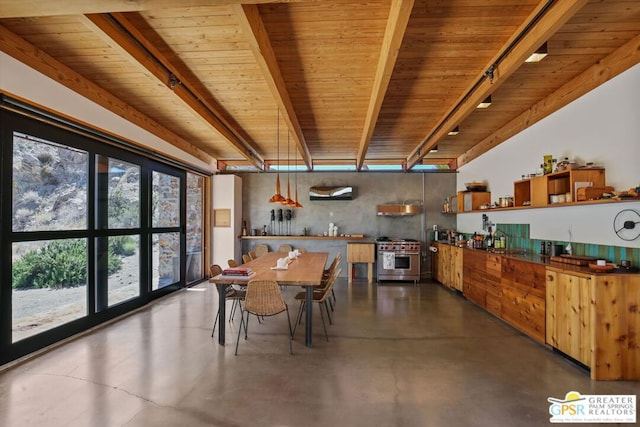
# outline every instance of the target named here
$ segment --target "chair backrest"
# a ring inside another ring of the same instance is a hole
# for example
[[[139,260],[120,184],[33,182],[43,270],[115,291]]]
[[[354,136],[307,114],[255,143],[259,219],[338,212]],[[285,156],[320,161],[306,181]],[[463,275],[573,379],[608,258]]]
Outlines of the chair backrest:
[[[256,253],[253,251],[249,251],[248,254],[249,258],[252,260],[257,258]]]
[[[287,306],[284,300],[279,286],[277,282],[273,280],[252,280],[248,282],[245,299],[244,310],[256,315],[263,316],[268,316],[277,314],[286,310]]]
[[[297,248],[297,249],[299,252],[300,253],[306,253],[308,252],[306,248],[299,247],[301,248]]]
[[[279,246],[278,252],[283,252],[287,253],[292,251],[293,249],[291,245],[287,244],[283,244]]]
[[[265,254],[269,252],[269,248],[268,245],[264,244],[258,244],[254,246],[254,251],[257,257],[263,256]]]
[[[332,262],[327,270],[327,274],[331,275],[333,272],[338,266],[342,257],[342,253],[340,252],[338,252],[338,253],[334,258]]]
[[[228,262],[228,267],[232,268],[237,267],[238,267],[238,263],[233,259],[230,259],[226,262]]]
[[[214,277],[223,273],[223,269],[217,264],[212,264],[210,267],[210,277]]]
[[[249,255],[248,254],[244,254],[242,255],[243,263],[249,263],[247,262],[251,261],[251,259]]]
[[[339,268],[335,270],[334,271],[334,272],[329,278],[327,282],[326,286],[323,290],[322,297],[313,301],[320,303],[325,301],[331,294],[332,290],[334,286],[337,281],[337,278],[343,269]]]

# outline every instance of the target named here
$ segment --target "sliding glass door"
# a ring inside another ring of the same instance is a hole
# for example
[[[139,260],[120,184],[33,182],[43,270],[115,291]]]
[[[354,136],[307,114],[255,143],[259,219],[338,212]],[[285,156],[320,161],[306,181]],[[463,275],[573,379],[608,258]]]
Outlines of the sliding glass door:
[[[203,177],[124,149],[89,136],[2,109],[2,169],[0,187],[3,203],[0,210],[2,229],[0,233],[0,364],[19,357],[145,304],[151,299],[204,278],[202,225]]]

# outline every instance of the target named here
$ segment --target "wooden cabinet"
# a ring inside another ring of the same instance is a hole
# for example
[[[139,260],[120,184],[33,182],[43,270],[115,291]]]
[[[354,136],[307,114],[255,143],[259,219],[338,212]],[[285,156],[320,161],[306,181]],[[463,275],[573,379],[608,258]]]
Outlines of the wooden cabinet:
[[[514,184],[514,203],[516,207],[526,206],[528,202],[533,207],[547,206],[551,204],[550,199],[550,195],[564,195],[568,193],[570,196],[566,202],[576,202],[576,191],[578,187],[585,186],[589,184],[595,187],[600,187],[605,186],[605,169],[601,168],[578,168],[517,181]]]
[[[503,257],[501,274],[501,318],[513,326],[541,343],[545,343],[545,290],[546,286],[545,279],[545,266],[542,264]]]
[[[433,278],[444,285],[462,292],[462,263],[463,249],[449,244],[435,243],[434,246],[438,248],[438,252],[434,254],[433,261]]]
[[[464,251],[463,286],[463,293],[466,298],[477,304],[539,342],[545,343],[545,269],[544,265],[532,262],[518,260],[491,253],[468,249]]]
[[[367,273],[368,283],[372,283],[373,277],[373,264],[375,261],[375,244],[370,242],[347,242],[347,255],[348,283],[352,282],[353,263],[367,263]]]
[[[491,192],[467,191],[458,192],[457,200],[458,206],[458,212],[467,212],[475,210],[479,210],[481,205],[487,204],[491,204]]]
[[[500,255],[492,254],[487,254],[486,259],[486,309],[497,317],[502,317],[501,303],[502,293],[501,282],[502,258]]]
[[[484,308],[486,308],[486,301],[487,285],[486,281],[487,261],[487,253],[476,250],[465,250],[463,256],[463,294],[466,298]]]
[[[548,344],[558,349],[569,356],[588,366],[592,366],[591,341],[591,290],[592,280],[591,276],[564,273],[548,270],[546,276],[546,330],[546,340]]]
[[[591,379],[598,380],[640,380],[640,346],[638,342],[638,332],[640,328],[640,277],[636,274],[584,274],[564,271],[554,267],[547,267],[546,272],[547,289],[546,296],[548,306],[547,317],[547,343],[591,368]]]

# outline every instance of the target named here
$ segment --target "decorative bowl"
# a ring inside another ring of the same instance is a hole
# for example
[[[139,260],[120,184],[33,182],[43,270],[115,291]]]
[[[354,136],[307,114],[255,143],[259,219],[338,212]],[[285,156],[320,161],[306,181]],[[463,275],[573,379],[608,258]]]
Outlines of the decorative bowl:
[[[487,187],[487,184],[483,182],[468,182],[470,183],[465,183],[465,185],[468,191],[477,192],[486,191]]]

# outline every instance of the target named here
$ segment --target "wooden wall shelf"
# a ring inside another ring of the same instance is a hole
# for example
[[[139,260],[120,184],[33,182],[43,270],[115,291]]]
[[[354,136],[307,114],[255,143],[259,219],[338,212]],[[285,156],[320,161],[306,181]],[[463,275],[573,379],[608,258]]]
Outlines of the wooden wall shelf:
[[[290,240],[363,240],[368,238],[363,235],[356,235],[334,236],[321,236],[311,235],[307,236],[299,235],[268,235],[266,236],[241,236],[238,238],[245,240],[275,240],[279,239]]]
[[[518,210],[522,210],[546,208],[558,208],[575,206],[579,206],[603,204],[621,203],[630,202],[636,202],[640,201],[640,199],[636,198],[626,198],[622,199],[607,199],[593,200],[577,202],[565,203],[549,204],[545,206],[520,206],[504,208],[494,208],[483,210],[477,210],[466,212],[458,212],[458,214],[472,213],[485,212],[483,213],[498,211]]]

